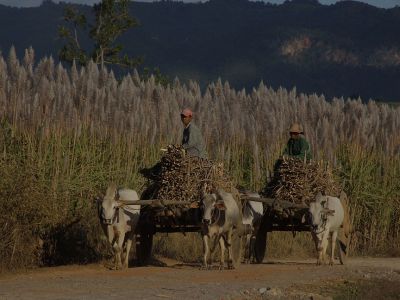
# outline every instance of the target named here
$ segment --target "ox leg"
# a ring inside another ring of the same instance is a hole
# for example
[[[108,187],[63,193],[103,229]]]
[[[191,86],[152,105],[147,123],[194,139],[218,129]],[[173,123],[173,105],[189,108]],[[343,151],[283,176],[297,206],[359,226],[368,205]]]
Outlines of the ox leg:
[[[316,251],[317,251],[318,254],[319,252],[319,240],[317,236],[314,232],[311,232],[312,238],[314,242]]]
[[[331,254],[329,264],[332,265],[334,264],[334,257],[336,241],[338,233],[337,231],[334,231],[331,236]]]
[[[321,241],[318,235],[314,232],[312,232],[312,237],[315,244],[315,246],[317,253],[318,257],[317,258],[317,265],[320,265],[322,261],[322,248]]]
[[[131,235],[130,233],[129,235],[126,242],[126,247],[124,255],[124,259],[123,268],[128,268],[129,260],[129,256],[132,243],[133,237],[132,233]]]
[[[120,249],[118,244],[116,243],[113,248],[114,248],[115,257],[114,260],[114,265],[116,266],[113,268],[117,270],[121,268],[121,249]]]
[[[326,253],[328,245],[329,230],[326,230],[322,235],[321,242],[320,240],[319,255],[319,264],[325,264],[326,262]]]
[[[118,269],[118,246],[119,238],[118,231],[117,231],[113,228],[110,226],[109,225],[107,230],[108,236],[108,240],[110,244],[113,249],[113,263],[110,269]]]
[[[255,244],[256,246],[256,235],[253,235],[252,233],[250,240],[250,258],[249,256],[250,262],[251,262],[255,263],[256,261]]]
[[[118,237],[118,231],[114,228],[111,226],[107,226],[106,230],[108,238],[108,240],[110,244],[113,249],[113,253],[114,257],[113,262],[113,267],[110,268],[115,269],[116,269],[117,263],[117,259],[116,252],[115,248],[117,247]]]
[[[208,264],[208,258],[210,254],[209,239],[208,235],[203,235],[203,254],[204,252],[203,259],[203,264],[202,268],[204,269],[208,269],[210,266]]]
[[[225,249],[226,251],[225,245],[225,241],[223,236],[220,236],[219,240],[220,250],[220,265],[219,269],[222,270],[224,269],[225,263]]]
[[[226,246],[228,249],[228,268],[230,269],[234,269],[233,260],[232,242],[232,237],[233,231],[231,228],[227,233],[225,243],[226,241]]]
[[[245,263],[249,264],[251,259],[252,253],[251,244],[252,240],[251,242],[252,235],[250,234],[246,234],[245,252],[244,254],[245,262]]]
[[[116,235],[116,242],[113,246],[115,255],[115,268],[117,269],[121,269],[122,265],[121,255],[124,239],[124,235],[120,235],[122,234],[118,231],[115,235]]]

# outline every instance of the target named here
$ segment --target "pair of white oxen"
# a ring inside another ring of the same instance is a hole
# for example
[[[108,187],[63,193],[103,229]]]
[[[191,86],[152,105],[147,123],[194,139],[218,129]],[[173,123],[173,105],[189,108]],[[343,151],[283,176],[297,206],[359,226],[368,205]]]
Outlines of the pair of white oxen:
[[[246,235],[246,251],[250,251],[246,258],[250,259],[252,252],[250,244],[254,236],[254,225],[259,223],[263,215],[263,206],[261,202],[251,201],[246,201],[241,214],[237,203],[231,194],[219,189],[216,193],[204,195],[202,201],[203,209],[201,234],[203,239],[204,250],[203,261],[203,268],[208,269],[211,265],[211,253],[218,243],[221,251],[220,264],[220,269],[224,269],[225,261],[224,257],[226,248],[228,252],[228,268],[233,268],[232,238],[234,229]],[[110,185],[107,190],[105,196],[97,199],[99,217],[102,228],[114,250],[115,269],[127,268],[131,246],[133,241],[140,214],[140,205],[123,205],[117,200],[139,200],[137,192],[127,188],[119,189],[114,185]],[[342,225],[344,217],[344,210],[341,202],[337,197],[323,196],[319,194],[309,208],[309,215],[312,232],[318,254],[317,264],[324,263],[328,242],[329,235],[331,235],[331,254],[329,263],[333,264],[335,247],[338,231]],[[261,197],[256,193],[245,193],[249,197]],[[224,217],[220,218],[222,210]],[[213,241],[212,247],[210,247],[210,241]]]

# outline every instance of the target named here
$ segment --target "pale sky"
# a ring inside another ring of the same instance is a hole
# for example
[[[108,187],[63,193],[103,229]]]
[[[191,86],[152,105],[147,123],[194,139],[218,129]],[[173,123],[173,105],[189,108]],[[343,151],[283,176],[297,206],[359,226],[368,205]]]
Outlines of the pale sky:
[[[43,0],[0,0],[0,4],[11,6],[22,7],[28,7],[37,6],[41,4]],[[385,8],[389,8],[393,7],[397,5],[400,6],[400,0],[355,0],[362,2],[370,4],[379,7]],[[101,0],[53,0],[53,2],[61,2],[59,1],[68,2],[72,2],[76,3],[92,5],[100,1]],[[337,2],[337,0],[318,0],[322,4],[332,4]],[[277,3],[277,4],[282,3],[286,0],[264,0],[264,2]],[[179,0],[187,3],[191,2],[205,2],[198,0]],[[153,2],[153,0],[137,0],[137,2]],[[344,1],[346,0],[341,0]]]

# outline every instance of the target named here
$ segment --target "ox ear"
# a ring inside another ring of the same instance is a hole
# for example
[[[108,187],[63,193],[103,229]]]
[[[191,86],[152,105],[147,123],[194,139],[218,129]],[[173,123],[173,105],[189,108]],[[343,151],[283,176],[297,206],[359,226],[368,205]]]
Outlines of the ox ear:
[[[318,192],[316,196],[315,195],[315,200],[316,202],[320,202],[322,200],[323,196],[321,192]]]
[[[335,210],[327,209],[329,208],[325,208],[321,211],[328,216],[333,216],[335,214]]]
[[[226,210],[226,207],[224,202],[223,201],[219,201],[215,203],[214,206],[216,208],[219,210]]]

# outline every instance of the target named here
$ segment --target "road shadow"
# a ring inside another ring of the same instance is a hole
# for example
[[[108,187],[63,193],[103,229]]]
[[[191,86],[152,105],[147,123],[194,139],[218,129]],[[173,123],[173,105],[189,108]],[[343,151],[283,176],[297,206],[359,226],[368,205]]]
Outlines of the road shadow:
[[[144,267],[148,266],[157,267],[168,267],[168,264],[156,258],[151,258],[148,263],[144,264],[140,263],[139,261],[135,259],[136,260],[129,261],[129,268]]]
[[[296,261],[288,260],[286,261],[267,261],[260,263],[263,265],[283,265],[292,266],[290,265],[299,266],[311,266],[316,264],[316,260],[314,261]],[[253,263],[256,264],[258,263]]]
[[[198,262],[191,262],[187,263],[181,262],[182,263],[178,263],[171,265],[167,266],[174,269],[180,269],[193,268],[197,269],[201,268],[202,264]]]
[[[140,264],[137,260],[133,260],[129,262],[129,268],[143,267],[148,266],[157,267],[161,267],[175,269],[201,269],[203,263],[194,261],[195,262],[178,262],[176,261],[167,263],[161,259],[153,258],[145,265]],[[285,261],[279,260],[274,261],[268,260],[270,261],[265,261],[261,263],[248,263],[242,262],[240,266],[264,265],[279,266],[312,266],[316,265],[316,260],[299,261],[291,260],[283,260]],[[219,269],[219,265],[217,261],[212,265],[211,270],[215,270]]]

